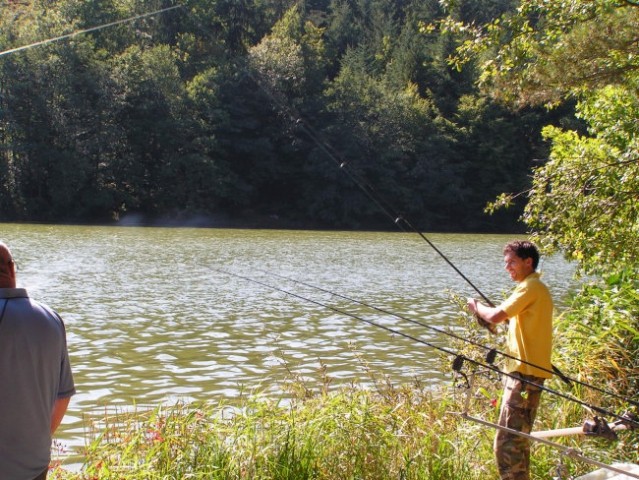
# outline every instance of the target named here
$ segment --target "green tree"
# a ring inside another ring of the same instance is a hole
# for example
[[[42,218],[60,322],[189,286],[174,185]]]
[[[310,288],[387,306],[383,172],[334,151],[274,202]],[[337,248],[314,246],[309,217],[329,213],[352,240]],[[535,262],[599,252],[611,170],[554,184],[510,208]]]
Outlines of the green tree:
[[[468,179],[494,148],[499,155],[498,137],[516,146],[521,135],[518,116],[487,107],[488,117],[467,115],[465,97],[474,95],[471,68],[458,73],[445,61],[457,38],[437,31],[418,36],[419,25],[435,22],[442,14],[440,1],[348,0],[247,0],[243,2],[190,0],[180,8],[43,45],[1,59],[2,92],[0,117],[3,167],[0,201],[15,218],[48,220],[99,221],[134,211],[152,216],[197,213],[274,214],[308,226],[390,226],[358,188],[331,163],[307,126],[327,140],[388,197],[398,199],[398,208],[429,225],[462,225],[476,213],[462,208],[456,200],[463,193],[468,205],[480,205],[479,198]],[[59,2],[31,2],[0,11],[0,41],[9,48],[130,17],[163,6],[157,3],[144,10],[135,2],[63,0]],[[474,123],[490,117],[492,128],[504,128],[492,143],[466,133],[469,119]],[[466,9],[465,15],[493,14],[491,9]],[[503,185],[519,185],[520,174],[513,172]],[[467,140],[483,154],[469,155]],[[499,163],[508,166],[510,152]]]
[[[552,143],[550,159],[545,165],[535,171],[534,182],[524,216],[527,223],[539,232],[544,243],[564,251],[570,259],[577,260],[587,273],[607,275],[626,270],[639,271],[639,147],[639,130],[635,121],[639,116],[639,75],[633,85],[604,87],[586,96],[578,106],[578,113],[590,126],[590,136],[582,136],[573,131],[548,126],[543,132]]]
[[[167,203],[174,203],[175,199],[170,192],[178,185],[172,185],[175,156],[182,143],[184,131],[178,120],[182,114],[186,94],[173,53],[167,45],[161,45],[147,50],[133,45],[112,60],[112,76],[117,83],[122,101],[117,120],[126,132],[126,149],[118,160],[117,175],[121,190],[127,192],[130,204],[126,208],[142,209],[146,214],[161,214],[167,209]]]
[[[3,57],[1,66],[6,83],[3,98],[2,117],[12,138],[5,144],[12,161],[8,167],[13,191],[8,196],[13,199],[14,207],[6,213],[14,219],[34,219],[43,220],[53,217],[75,220],[94,214],[112,207],[107,199],[108,206],[98,201],[101,186],[102,142],[96,140],[102,134],[106,137],[113,123],[109,119],[109,111],[104,109],[109,103],[108,75],[89,37],[80,37],[72,42],[63,42],[22,51]],[[12,41],[20,45],[30,40],[60,33],[64,23],[61,13],[30,7],[17,17],[18,21],[8,26]],[[42,28],[25,29],[25,25],[33,25],[34,17]]]
[[[463,61],[479,55],[482,70],[481,81],[485,91],[495,98],[515,105],[554,104],[569,96],[577,97],[590,89],[611,84],[622,84],[639,69],[639,61],[636,54],[636,35],[639,25],[639,5],[630,1],[604,0],[595,1],[571,0],[564,2],[546,2],[542,0],[524,0],[516,11],[506,13],[493,22],[483,26],[456,24],[454,30],[470,36],[459,50],[457,59]]]
[[[480,35],[462,47],[462,54],[472,51],[487,58],[482,65],[483,86],[493,97],[518,106],[543,103],[554,105],[565,98],[579,98],[578,115],[588,127],[587,134],[565,129],[546,127],[545,136],[551,143],[550,161],[536,170],[524,220],[539,232],[544,243],[565,252],[569,258],[577,260],[584,271],[609,274],[624,268],[637,269],[637,212],[635,207],[638,175],[636,145],[639,128],[634,120],[637,114],[639,63],[636,54],[636,37],[639,8],[635,3],[605,1],[593,2],[574,0],[556,3],[529,0],[522,3],[516,15],[506,16],[474,34]],[[504,194],[496,205],[507,203],[514,197]]]

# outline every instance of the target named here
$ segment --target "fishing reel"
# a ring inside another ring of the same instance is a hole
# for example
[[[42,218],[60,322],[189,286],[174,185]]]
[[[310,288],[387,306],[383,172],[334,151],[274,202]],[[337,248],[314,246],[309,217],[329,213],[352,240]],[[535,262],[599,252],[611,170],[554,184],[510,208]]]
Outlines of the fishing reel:
[[[478,324],[483,327],[487,329],[490,333],[495,334],[497,333],[497,325],[493,323],[488,322],[482,318],[477,314],[474,315],[474,316]]]
[[[609,423],[596,416],[591,420],[585,420],[583,427],[583,433],[588,436],[596,436],[604,438],[608,440],[614,441],[618,440],[617,430],[629,429],[631,430],[637,427],[639,418],[634,414],[630,412],[626,412],[622,414],[620,419],[612,423]]]
[[[454,375],[457,381],[456,386],[461,389],[466,389],[470,388],[470,381],[468,375],[462,371],[465,361],[468,360],[472,363],[474,362],[462,354],[458,354],[452,362],[452,368],[454,372]],[[497,354],[497,350],[491,349],[486,356],[486,362],[490,365],[492,365]],[[486,377],[490,379],[492,374],[489,372],[474,372],[470,375],[476,375],[478,374]]]
[[[590,436],[596,436],[615,441],[618,439],[617,435],[611,426],[604,420],[596,416],[592,419],[586,420],[583,425],[583,431],[585,435]]]
[[[454,376],[457,380],[456,387],[462,389],[470,389],[470,382],[468,376],[462,370],[465,358],[464,356],[460,354],[455,357],[452,364],[452,368],[454,372]]]

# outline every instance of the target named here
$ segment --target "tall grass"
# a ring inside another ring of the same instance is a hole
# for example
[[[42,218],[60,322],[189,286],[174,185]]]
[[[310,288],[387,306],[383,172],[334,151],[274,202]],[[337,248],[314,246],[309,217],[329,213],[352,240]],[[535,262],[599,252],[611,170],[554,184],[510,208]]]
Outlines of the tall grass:
[[[387,384],[384,389],[370,390],[354,386],[334,392],[322,392],[293,399],[291,403],[283,404],[258,394],[244,396],[232,406],[220,404],[178,404],[132,413],[118,413],[95,420],[91,443],[84,454],[85,464],[80,472],[53,471],[50,478],[67,479],[164,479],[276,479],[301,480],[306,479],[383,480],[387,479],[482,480],[496,478],[492,448],[494,431],[468,421],[456,414],[464,410],[466,397],[454,384],[433,391],[414,385],[397,387]],[[470,414],[492,420],[496,419],[496,404],[490,394],[499,395],[500,387],[489,380],[480,378],[468,405]],[[536,445],[533,449],[533,479],[551,478],[559,463],[557,451]],[[551,403],[551,397],[547,396],[537,428],[573,425],[578,415]],[[567,459],[571,473],[583,473],[589,469]]]
[[[375,388],[354,385],[336,390],[328,388],[330,381],[321,368],[318,374],[320,387],[314,389],[293,374],[283,387],[291,398],[285,402],[256,393],[242,396],[229,404],[176,404],[145,411],[113,413],[93,420],[89,445],[83,455],[85,462],[80,472],[69,472],[60,467],[51,472],[50,478],[69,480],[125,479],[130,480],[210,479],[293,480],[483,480],[497,478],[492,449],[493,430],[474,423],[456,414],[463,411],[490,421],[496,421],[501,386],[497,378],[473,372],[467,361],[463,371],[474,379],[472,391],[464,391],[465,379],[460,377],[435,389],[420,384],[394,385],[378,372],[368,371]],[[566,437],[557,441],[605,463],[623,460],[636,461],[637,433],[628,432],[618,443],[583,437]],[[558,335],[556,364],[573,376],[575,358],[584,365],[591,361],[595,372],[605,371],[608,378],[613,365],[602,365],[600,356],[589,357],[582,349],[584,342],[571,327],[583,311],[579,309],[573,317],[567,316],[559,323],[566,335]],[[536,427],[541,430],[579,425],[592,414],[579,405],[544,392]],[[532,479],[552,479],[562,467],[564,478],[593,470],[591,466],[563,457],[553,448],[532,444]],[[579,386],[568,387],[553,379],[546,386],[605,407],[617,408],[619,404],[602,404],[605,400]],[[483,358],[484,352],[462,343],[450,345],[469,358]],[[468,334],[477,341],[485,340],[483,331],[475,330]],[[601,376],[594,375],[587,380],[606,386]],[[451,370],[448,357],[441,368]],[[625,351],[614,358],[628,358]],[[620,382],[613,378],[613,386],[619,387]],[[617,343],[620,335],[610,337]],[[580,368],[577,375],[585,376]]]
[[[283,405],[258,395],[244,397],[233,407],[208,404],[177,404],[148,412],[108,416],[96,424],[95,438],[85,453],[86,462],[81,473],[57,471],[58,478],[115,479],[292,479],[473,479],[488,478],[491,466],[484,463],[490,441],[475,425],[464,423],[453,413],[454,405],[446,401],[435,401],[430,392],[406,388],[392,388],[382,394],[362,389],[350,388],[336,393],[324,393]]]

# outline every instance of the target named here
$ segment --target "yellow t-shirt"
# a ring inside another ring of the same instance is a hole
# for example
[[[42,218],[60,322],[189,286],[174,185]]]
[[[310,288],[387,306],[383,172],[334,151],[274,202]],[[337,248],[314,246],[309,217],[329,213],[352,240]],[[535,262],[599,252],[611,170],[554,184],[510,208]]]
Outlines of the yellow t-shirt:
[[[552,322],[553,304],[549,289],[541,282],[539,273],[534,272],[519,283],[511,295],[498,307],[505,312],[510,319],[507,340],[509,354],[519,360],[508,359],[506,369],[508,373],[517,372],[543,378],[551,378]],[[535,368],[533,365],[546,369]]]

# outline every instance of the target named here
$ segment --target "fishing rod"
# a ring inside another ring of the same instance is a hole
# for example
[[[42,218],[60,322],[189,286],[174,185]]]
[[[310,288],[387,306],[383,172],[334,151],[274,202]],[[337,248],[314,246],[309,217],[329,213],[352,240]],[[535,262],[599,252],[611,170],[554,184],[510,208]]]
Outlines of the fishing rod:
[[[251,277],[227,270],[219,268],[215,268],[204,264],[199,265],[212,271],[233,277],[242,279],[246,281],[260,285],[267,288],[307,302],[330,310],[336,313],[344,315],[382,329],[388,332],[414,341],[435,349],[452,356],[458,356],[458,353],[450,349],[440,346],[434,344],[400,331],[356,315],[336,307],[328,305],[319,301],[311,299],[302,295]],[[474,360],[470,359],[468,360],[475,363],[481,363]]]
[[[245,275],[225,269],[212,267],[204,264],[200,264],[202,267],[212,271],[260,285],[267,288],[318,306],[325,308],[334,312],[354,319],[384,330],[395,335],[403,337],[439,351],[451,356],[455,357],[455,363],[460,366],[465,361],[492,371],[495,373],[510,376],[510,374],[501,371],[493,365],[483,363],[478,360],[466,357],[451,349],[443,347],[406,333],[401,331],[359,316],[337,307],[315,300],[309,298],[297,293]],[[456,371],[460,369],[454,368]]]
[[[359,177],[350,167],[348,163],[340,158],[341,156],[335,149],[318,134],[312,126],[303,120],[301,116],[290,116],[296,121],[326,154],[337,163],[340,168],[382,209],[401,230],[406,231],[405,225],[410,231],[417,233],[454,271],[463,278],[488,305],[495,306],[483,293],[433,242],[420,231],[405,217],[399,214],[376,193],[372,186]],[[183,5],[176,5],[158,10],[80,30],[70,33],[0,52],[0,57],[35,47],[48,44],[70,38],[79,35],[111,27],[116,25],[134,21],[183,7]],[[282,112],[291,111],[284,102],[278,100],[275,94],[267,88],[249,70],[249,73],[257,84],[279,107]],[[557,374],[563,380],[570,384],[570,380],[553,365],[553,373]]]
[[[397,211],[377,193],[375,189],[363,178],[354,171],[338,151],[316,131],[314,127],[299,114],[292,109],[286,101],[279,98],[275,91],[265,85],[261,79],[261,75],[249,66],[244,68],[244,71],[282,113],[288,114],[290,120],[302,129],[329,158],[335,162],[339,169],[343,171],[389,218],[401,231],[415,233],[433,249],[491,308],[496,305],[449,259],[425,234],[418,229],[404,216]],[[492,332],[496,334],[496,327],[477,317],[481,324]],[[567,378],[553,365],[553,372],[563,379]]]
[[[398,212],[380,196],[376,192],[374,188],[363,178],[355,173],[347,162],[338,151],[317,132],[312,125],[304,120],[302,116],[293,111],[286,101],[279,99],[277,94],[272,89],[267,87],[250,66],[243,68],[245,74],[261,89],[281,113],[288,114],[290,120],[295,124],[301,127],[305,132],[327,156],[337,164],[338,168],[346,173],[351,179],[389,218],[399,229],[405,232],[414,232],[432,248],[488,305],[494,307],[494,304],[425,234],[418,229],[404,216]],[[496,333],[496,326],[488,323],[477,317],[478,321],[492,333]],[[553,366],[553,372],[563,379],[567,378],[560,371]],[[204,34],[208,36],[208,31],[201,26],[198,20],[194,21]]]
[[[307,133],[329,157],[337,161],[339,165],[366,194],[401,228],[401,222],[405,222],[409,229],[418,233],[470,286],[490,305],[495,306],[453,262],[449,260],[447,256],[421,232],[410,224],[408,220],[392,210],[389,205],[385,205],[383,201],[375,195],[374,191],[370,185],[361,181],[347,168],[348,164],[335,156],[337,152],[326,142],[321,140],[312,127],[302,121],[303,126]],[[0,52],[0,57],[6,55],[70,38],[83,34],[111,27],[116,25],[134,21],[183,7],[183,4],[170,7],[112,22],[80,30],[67,34],[47,39]],[[272,100],[276,100],[275,95],[263,86],[261,82],[248,71],[253,79],[267,94]],[[276,101],[282,111],[287,111],[286,106],[281,102]],[[298,120],[301,122],[301,116]]]
[[[388,332],[414,341],[455,357],[453,363],[453,370],[465,377],[461,370],[465,361],[476,366],[510,378],[515,378],[549,393],[582,406],[603,415],[609,416],[635,424],[634,426],[639,427],[639,422],[622,415],[611,412],[601,407],[593,405],[572,396],[567,395],[545,385],[536,383],[530,380],[521,378],[514,373],[503,371],[491,363],[485,363],[469,357],[451,349],[436,345],[432,343],[403,332],[364,318],[342,309],[309,298],[302,295],[254,278],[249,276],[223,269],[200,264],[203,268],[229,276],[239,278],[304,301],[330,310],[387,331]]]
[[[136,21],[140,19],[145,18],[183,7],[183,5],[177,5],[150,12],[136,15],[128,18],[115,21],[84,29],[59,36],[50,38],[0,52],[0,57],[33,48],[38,46],[42,46],[84,34],[100,30],[121,24]]]
[[[461,413],[457,413],[461,418],[472,421],[481,425],[486,426],[537,442],[549,446],[558,450],[563,454],[567,456],[584,462],[622,475],[621,477],[615,476],[613,478],[634,478],[639,479],[639,475],[630,471],[589,458],[584,455],[576,449],[547,440],[542,437],[535,436],[533,432],[529,434],[516,430],[469,415],[466,411]],[[611,478],[607,476],[598,478]]]
[[[501,371],[492,364],[486,364],[464,356],[459,353],[405,333],[335,307],[253,278],[223,269],[201,264],[201,266],[213,271],[245,280],[285,294],[292,297],[314,304],[354,319],[385,330],[389,332],[454,356],[453,368],[456,372],[460,372],[463,362],[467,361],[485,369],[513,378],[519,378],[509,373]],[[576,450],[548,440],[542,436],[537,436],[533,434],[526,434],[470,415],[466,412],[459,414],[462,418],[497,429],[505,430],[515,434],[560,450],[571,457],[602,468],[619,473],[623,473],[639,480],[639,476],[616,467],[589,458]],[[626,415],[618,415],[571,398],[553,390],[525,379],[519,379],[527,383],[536,386],[541,389],[562,397],[567,400],[574,401],[601,413],[616,417],[631,429],[631,422],[639,427],[639,423]],[[322,291],[331,292],[318,288]]]
[[[415,233],[422,239],[491,307],[496,306],[426,235],[418,229],[405,217],[398,212],[384,200],[368,182],[351,169],[348,162],[342,159],[341,154],[316,131],[313,126],[304,120],[302,116],[293,111],[283,100],[279,100],[276,94],[267,87],[249,70],[248,74],[253,80],[277,106],[283,112],[288,113],[290,118],[305,131],[308,136],[325,152],[328,157],[336,163],[341,170],[345,172],[362,191],[403,231],[409,231]],[[495,335],[497,325],[487,322],[476,314],[477,322]],[[551,364],[552,372],[570,386],[572,382],[556,366]]]
[[[580,434],[600,437],[610,440],[618,440],[615,430],[636,429],[631,423],[635,423],[636,416],[628,412],[624,413],[617,422],[610,424],[595,416],[593,421],[586,421],[583,426],[572,429],[563,429],[543,431],[536,431],[527,433],[476,417],[469,415],[468,411],[475,377],[473,373],[467,383],[466,398],[463,412],[449,412],[454,415],[458,415],[462,418],[476,423],[485,426],[552,447],[568,457],[617,473],[623,474],[623,478],[639,478],[638,472],[625,470],[618,464],[610,465],[587,457],[581,452],[572,447],[567,447],[547,439],[551,437]],[[564,472],[561,459],[557,468],[558,479],[564,478]]]
[[[288,114],[291,120],[303,130],[329,158],[335,162],[339,169],[343,171],[390,219],[395,225],[403,231],[416,233],[423,240],[490,306],[495,306],[490,300],[422,231],[418,229],[404,216],[383,199],[369,183],[352,169],[348,161],[342,158],[341,153],[332,147],[330,143],[323,138],[309,122],[305,121],[301,115],[293,111],[284,100],[279,99],[277,94],[269,88],[249,69],[248,74],[253,80],[281,111]]]
[[[314,289],[371,309],[381,313],[395,317],[463,342],[488,351],[485,360],[491,364],[494,362],[496,355],[500,355],[507,359],[514,360],[539,369],[548,373],[554,373],[553,371],[518,358],[510,354],[485,345],[481,343],[446,330],[420,321],[364,302],[310,283],[306,282],[273,272],[258,268],[253,269],[262,273]],[[639,402],[623,396],[619,394],[573,378],[567,377],[571,382],[625,402],[631,405],[639,407]]]

